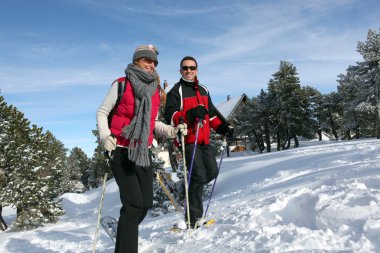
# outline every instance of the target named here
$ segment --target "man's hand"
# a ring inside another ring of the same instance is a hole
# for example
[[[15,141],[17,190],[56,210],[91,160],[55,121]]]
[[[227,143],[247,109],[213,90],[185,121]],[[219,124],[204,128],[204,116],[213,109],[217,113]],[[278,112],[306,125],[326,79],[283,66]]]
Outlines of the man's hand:
[[[206,115],[209,114],[208,110],[202,105],[198,105],[197,107],[190,109],[186,112],[186,115],[190,123],[192,123],[196,122],[201,119],[201,120],[205,119]]]
[[[105,137],[102,142],[102,145],[105,150],[109,152],[110,152],[116,149],[116,146],[117,142],[116,138],[110,135],[106,137]]]
[[[219,125],[216,131],[219,134],[225,135],[227,137],[232,137],[234,134],[234,128],[228,125],[228,124],[223,123]]]

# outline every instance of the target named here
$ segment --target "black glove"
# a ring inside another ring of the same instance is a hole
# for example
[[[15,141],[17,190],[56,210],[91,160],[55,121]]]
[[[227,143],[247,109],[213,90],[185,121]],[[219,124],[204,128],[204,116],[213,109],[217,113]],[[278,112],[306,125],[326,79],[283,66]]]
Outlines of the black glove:
[[[187,117],[190,123],[193,123],[197,121],[197,118],[202,120],[205,119],[206,115],[208,114],[208,110],[203,106],[202,105],[198,105],[197,107],[190,109],[186,112]]]
[[[225,135],[227,137],[232,137],[234,133],[234,128],[231,127],[227,124],[225,123],[223,123],[219,125],[216,131],[218,134]]]

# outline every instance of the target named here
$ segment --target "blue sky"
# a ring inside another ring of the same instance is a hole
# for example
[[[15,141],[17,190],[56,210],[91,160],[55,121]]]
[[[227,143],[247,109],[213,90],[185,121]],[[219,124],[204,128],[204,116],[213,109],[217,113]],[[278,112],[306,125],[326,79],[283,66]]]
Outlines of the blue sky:
[[[256,96],[261,89],[266,89],[268,81],[278,69],[281,60],[286,60],[296,65],[302,85],[309,85],[324,93],[336,91],[337,75],[345,72],[348,66],[363,60],[356,50],[357,41],[365,41],[369,28],[378,31],[380,27],[380,2],[376,0],[248,1],[231,0],[205,1],[160,0],[156,1],[90,0],[1,0],[0,17],[0,89],[8,104],[14,104],[33,123],[50,131],[70,149],[76,146],[81,148],[91,157],[96,144],[91,132],[96,126],[95,113],[113,80],[124,75],[124,69],[131,61],[134,48],[138,45],[152,43],[160,50],[158,70],[162,81],[167,80],[171,88],[179,78],[179,62],[184,55],[192,55],[199,61],[199,80],[208,87],[215,105],[224,101],[227,95],[234,97],[245,93],[250,97]]]

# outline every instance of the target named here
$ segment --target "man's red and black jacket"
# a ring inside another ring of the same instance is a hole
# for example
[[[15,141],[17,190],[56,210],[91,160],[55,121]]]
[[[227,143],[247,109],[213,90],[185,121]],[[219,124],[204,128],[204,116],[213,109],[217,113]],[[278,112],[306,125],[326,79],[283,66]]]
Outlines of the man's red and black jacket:
[[[185,144],[193,144],[195,141],[197,122],[190,123],[186,115],[186,113],[189,109],[197,107],[199,105],[205,106],[209,113],[201,124],[198,135],[198,144],[210,144],[210,127],[216,130],[222,122],[217,116],[208,89],[204,86],[198,83],[198,81],[192,82],[188,82],[182,79],[177,83],[176,83],[172,89],[168,92],[167,97],[165,111],[165,119],[167,124],[171,124],[173,126],[177,126],[182,121],[187,124],[188,129],[188,133],[185,139]]]

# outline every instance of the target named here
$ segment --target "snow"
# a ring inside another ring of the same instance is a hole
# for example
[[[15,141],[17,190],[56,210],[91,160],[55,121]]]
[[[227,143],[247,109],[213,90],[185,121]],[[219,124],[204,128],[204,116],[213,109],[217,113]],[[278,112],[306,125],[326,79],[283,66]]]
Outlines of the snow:
[[[300,148],[264,154],[240,153],[224,159],[207,217],[216,219],[216,223],[209,227],[187,232],[174,233],[169,231],[171,225],[183,221],[183,214],[174,212],[156,217],[148,216],[140,226],[139,245],[139,252],[322,252],[380,252],[380,140],[371,139],[348,141],[316,141],[302,142]],[[68,193],[63,195],[63,204],[66,214],[55,224],[49,224],[31,231],[15,232],[0,232],[0,252],[91,252],[96,227],[97,213],[101,192],[101,187],[82,194]],[[117,185],[110,179],[107,183],[103,214],[118,217],[120,205]],[[113,252],[113,243],[102,229],[97,242],[97,252]],[[14,210],[4,207],[3,216],[8,223],[15,219]]]

